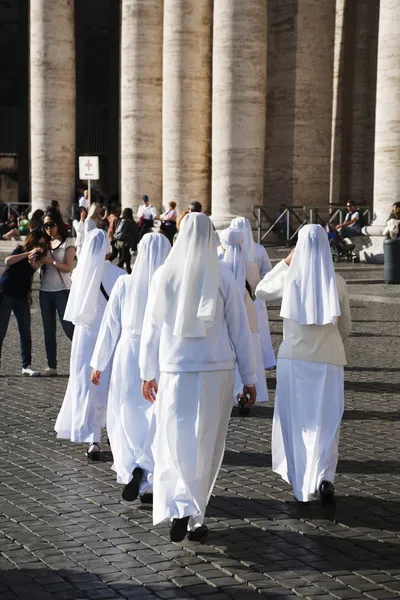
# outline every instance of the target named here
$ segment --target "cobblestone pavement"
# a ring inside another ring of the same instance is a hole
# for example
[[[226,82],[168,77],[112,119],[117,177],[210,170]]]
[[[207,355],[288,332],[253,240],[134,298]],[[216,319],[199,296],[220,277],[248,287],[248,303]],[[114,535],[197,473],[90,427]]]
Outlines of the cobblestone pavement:
[[[399,454],[400,405],[399,313],[396,303],[399,288],[386,288],[380,283],[382,272],[366,272],[359,278],[379,281],[371,284],[356,283],[359,295],[367,301],[371,286],[380,286],[375,295],[386,295],[387,303],[353,300],[354,333],[347,346],[349,365],[346,371],[346,407],[342,429],[337,482],[337,515],[321,512],[317,503],[305,511],[295,504],[289,487],[271,472],[270,445],[274,372],[268,378],[272,404],[255,408],[250,418],[240,419],[233,410],[224,462],[208,509],[209,543],[170,544],[167,525],[152,527],[151,513],[139,504],[125,504],[111,470],[110,453],[104,452],[104,462],[87,465],[83,446],[56,440],[53,428],[67,382],[69,341],[59,337],[60,375],[57,379],[21,379],[16,326],[12,319],[3,354],[0,389],[0,600],[154,599],[195,598],[202,600],[250,600],[262,597],[284,600],[300,596],[318,600],[367,598],[381,600],[398,597],[400,589],[400,537]],[[33,309],[35,367],[45,368],[40,318],[36,296]],[[269,312],[275,347],[280,343],[281,325],[276,306]]]

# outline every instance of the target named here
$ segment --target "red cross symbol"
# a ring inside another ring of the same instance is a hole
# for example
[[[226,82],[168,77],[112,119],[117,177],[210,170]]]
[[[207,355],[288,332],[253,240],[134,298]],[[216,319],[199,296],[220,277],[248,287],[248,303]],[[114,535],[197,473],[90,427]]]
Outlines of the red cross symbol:
[[[91,169],[92,163],[90,162],[90,158],[85,165],[89,171]]]

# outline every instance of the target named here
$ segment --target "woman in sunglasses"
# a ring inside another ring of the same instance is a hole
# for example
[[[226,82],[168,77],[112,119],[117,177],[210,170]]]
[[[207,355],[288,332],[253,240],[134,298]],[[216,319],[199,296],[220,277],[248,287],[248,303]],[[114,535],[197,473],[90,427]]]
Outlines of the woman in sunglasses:
[[[30,300],[32,279],[35,271],[40,265],[41,258],[46,251],[48,243],[43,230],[37,229],[28,234],[24,246],[19,246],[5,259],[6,267],[0,279],[0,356],[3,341],[6,335],[11,314],[13,311],[17,321],[20,338],[20,348],[22,363],[22,375],[27,376],[39,376],[40,373],[31,368],[32,356],[31,352],[32,342],[31,337]]]
[[[44,331],[46,352],[48,364],[48,368],[43,372],[41,376],[52,377],[57,375],[56,313],[57,313],[64,331],[68,338],[72,340],[74,325],[70,322],[64,320],[64,314],[71,286],[71,275],[76,251],[72,239],[67,237],[67,230],[60,213],[55,207],[49,207],[46,212],[44,218],[44,228],[50,239],[49,249],[46,255],[42,260],[41,275],[40,302]]]

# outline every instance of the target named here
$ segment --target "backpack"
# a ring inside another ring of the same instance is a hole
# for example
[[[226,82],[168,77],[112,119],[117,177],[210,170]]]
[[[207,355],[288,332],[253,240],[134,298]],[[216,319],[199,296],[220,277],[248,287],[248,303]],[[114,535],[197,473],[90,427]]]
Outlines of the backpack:
[[[363,226],[364,227],[369,225],[368,218],[363,214],[362,209],[357,208],[359,214],[359,218],[358,222],[362,230]]]
[[[115,232],[114,237],[114,241],[121,242],[125,245],[129,245],[131,249],[136,250],[140,235],[138,227],[135,221],[128,220],[123,218],[119,223]]]

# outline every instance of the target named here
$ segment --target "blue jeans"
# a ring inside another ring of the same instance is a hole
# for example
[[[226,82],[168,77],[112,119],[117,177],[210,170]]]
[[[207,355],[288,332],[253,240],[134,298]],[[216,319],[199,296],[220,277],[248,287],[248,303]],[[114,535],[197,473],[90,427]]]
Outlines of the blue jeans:
[[[44,330],[45,346],[47,359],[49,368],[57,369],[57,352],[56,329],[56,313],[58,313],[59,319],[63,329],[68,338],[72,340],[74,329],[74,325],[70,322],[64,320],[64,315],[69,295],[69,290],[62,290],[54,292],[40,291],[39,298]]]
[[[356,237],[361,235],[361,230],[358,228],[350,226],[344,226],[341,231],[341,234],[343,238],[349,238]]]
[[[5,294],[0,293],[0,356],[3,342],[6,335],[11,314],[13,311],[16,318],[18,326],[20,338],[20,351],[22,362],[22,367],[25,368],[31,365],[32,358],[31,353],[32,346],[31,333],[31,323],[29,302],[27,297],[22,299],[14,298]]]

